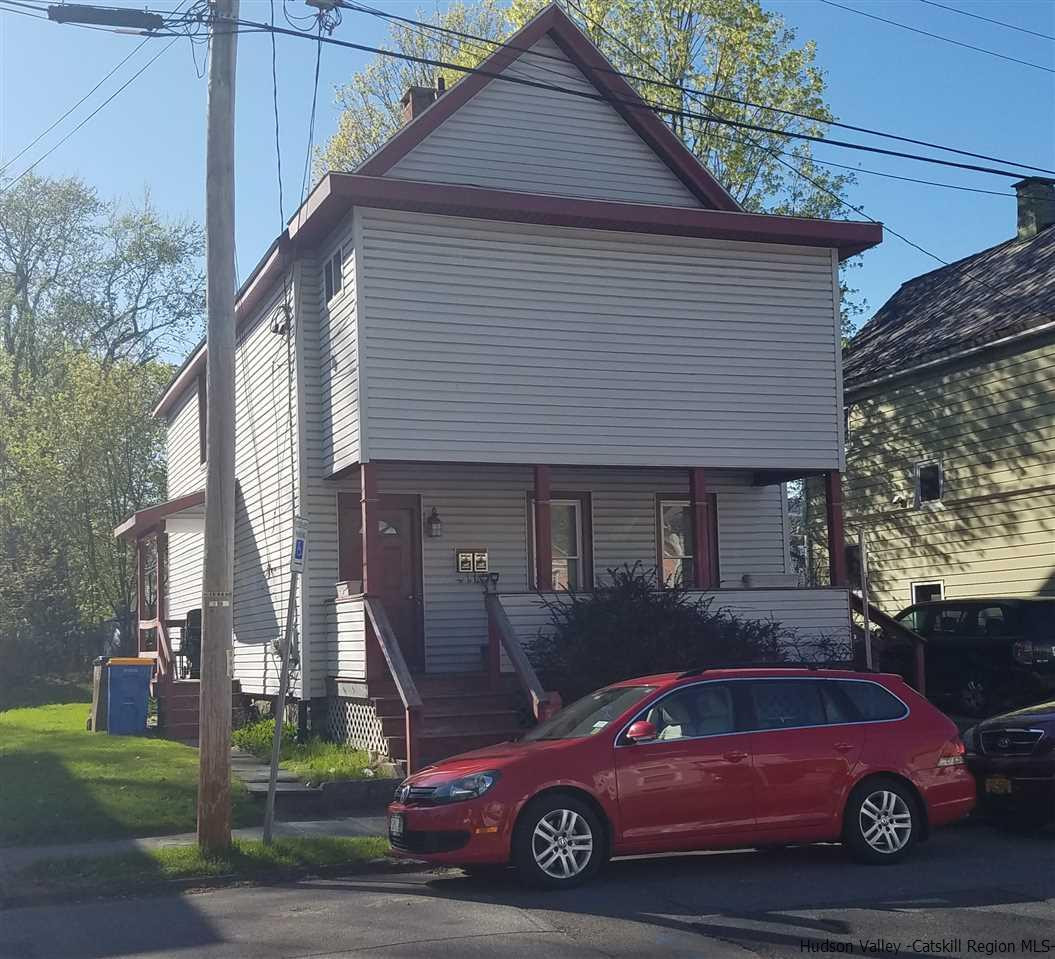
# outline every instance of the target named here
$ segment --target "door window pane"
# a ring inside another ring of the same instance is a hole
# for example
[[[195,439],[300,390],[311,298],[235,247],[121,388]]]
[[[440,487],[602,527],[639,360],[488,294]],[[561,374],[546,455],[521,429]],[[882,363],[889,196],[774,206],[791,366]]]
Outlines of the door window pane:
[[[693,567],[695,548],[691,506],[686,503],[673,503],[665,502],[660,504],[662,555],[662,574],[664,586],[682,586],[691,585],[694,581],[694,571]]]
[[[980,635],[990,639],[1001,640],[1013,633],[1010,612],[1003,606],[988,606],[979,610],[978,619],[978,630]]]
[[[934,617],[931,626],[931,635],[937,636],[948,635],[971,635],[974,631],[974,617],[970,608],[962,606],[944,606],[934,611]]]
[[[730,733],[735,731],[735,717],[732,692],[728,684],[718,683],[706,683],[677,691],[657,702],[644,718],[656,725],[658,740],[672,740]]]
[[[754,708],[755,728],[762,729],[790,728],[821,725],[825,724],[825,715],[816,682],[806,680],[775,680],[750,683],[750,696]]]

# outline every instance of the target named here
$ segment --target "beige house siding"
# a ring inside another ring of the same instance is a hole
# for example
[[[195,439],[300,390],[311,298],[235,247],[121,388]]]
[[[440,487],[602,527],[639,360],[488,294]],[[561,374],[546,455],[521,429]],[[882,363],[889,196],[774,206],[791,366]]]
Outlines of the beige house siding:
[[[971,363],[952,364],[887,386],[848,396],[850,432],[847,448],[846,523],[851,539],[863,524],[868,534],[871,588],[880,606],[893,613],[912,602],[912,582],[942,581],[946,597],[1055,594],[1055,394],[1052,390],[1052,371],[1055,367],[1055,342],[1050,338],[1017,350],[989,353]],[[924,462],[940,462],[945,482],[941,502],[915,505],[915,466]]]

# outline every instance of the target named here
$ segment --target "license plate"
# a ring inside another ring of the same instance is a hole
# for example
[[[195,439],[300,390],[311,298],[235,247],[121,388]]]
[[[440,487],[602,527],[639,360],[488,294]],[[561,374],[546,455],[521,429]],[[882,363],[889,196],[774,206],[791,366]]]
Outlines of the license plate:
[[[401,837],[404,833],[404,818],[402,814],[397,813],[390,816],[388,825],[390,835],[394,837]]]
[[[1008,778],[1001,776],[986,777],[985,784],[985,793],[995,795],[1009,795],[1012,791],[1012,783]]]

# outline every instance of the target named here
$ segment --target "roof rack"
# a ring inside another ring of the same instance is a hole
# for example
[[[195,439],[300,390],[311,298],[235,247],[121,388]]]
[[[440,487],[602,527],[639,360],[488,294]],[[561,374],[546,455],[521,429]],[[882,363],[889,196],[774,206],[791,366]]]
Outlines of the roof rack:
[[[751,668],[770,669],[778,668],[785,669],[804,669],[814,671],[824,669],[834,669],[838,670],[853,669],[853,666],[844,666],[802,662],[774,661],[740,661],[713,664],[703,667],[689,669],[679,674],[678,678],[686,678],[702,674],[709,671],[727,669],[747,669]]]

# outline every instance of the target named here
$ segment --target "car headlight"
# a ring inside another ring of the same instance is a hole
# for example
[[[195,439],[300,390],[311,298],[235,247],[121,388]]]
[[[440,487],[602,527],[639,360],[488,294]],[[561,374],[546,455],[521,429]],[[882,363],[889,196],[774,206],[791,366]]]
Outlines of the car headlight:
[[[477,773],[448,782],[436,788],[431,797],[433,801],[438,803],[463,801],[478,798],[487,792],[495,785],[499,778],[499,772],[490,771]]]

